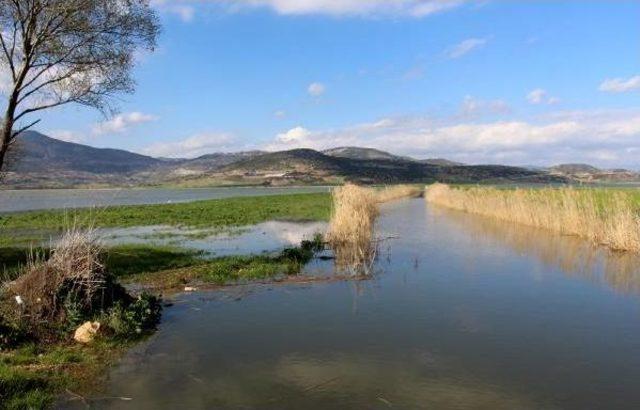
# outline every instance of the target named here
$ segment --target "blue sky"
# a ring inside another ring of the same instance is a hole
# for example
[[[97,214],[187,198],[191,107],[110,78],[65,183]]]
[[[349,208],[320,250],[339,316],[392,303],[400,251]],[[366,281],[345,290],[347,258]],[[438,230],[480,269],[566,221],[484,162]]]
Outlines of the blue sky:
[[[136,94],[123,96],[118,117],[105,121],[98,113],[74,106],[45,113],[38,130],[56,137],[100,147],[117,147],[157,156],[191,157],[213,152],[255,149],[327,148],[344,145],[369,146],[418,157],[445,157],[470,163],[545,164],[564,162],[588,162],[603,166],[640,168],[640,1],[306,0],[153,0],[164,29],[155,54],[140,55],[135,74],[138,84]]]

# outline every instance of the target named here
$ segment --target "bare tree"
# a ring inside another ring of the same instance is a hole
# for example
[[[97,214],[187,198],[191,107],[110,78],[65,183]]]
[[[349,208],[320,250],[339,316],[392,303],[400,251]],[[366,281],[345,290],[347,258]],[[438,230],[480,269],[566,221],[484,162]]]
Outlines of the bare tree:
[[[142,49],[154,50],[159,27],[157,16],[149,5],[149,0],[0,0],[0,89],[7,97],[5,114],[0,129],[0,172],[5,164],[6,155],[13,141],[23,132],[40,121],[29,119],[30,114],[71,103],[76,103],[98,109],[106,115],[114,113],[114,95],[133,92],[134,84],[131,74],[135,52]]]

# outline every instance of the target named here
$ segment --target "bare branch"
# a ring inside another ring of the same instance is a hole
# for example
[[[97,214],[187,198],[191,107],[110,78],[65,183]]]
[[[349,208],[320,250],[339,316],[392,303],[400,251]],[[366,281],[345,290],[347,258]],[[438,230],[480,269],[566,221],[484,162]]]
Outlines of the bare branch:
[[[31,128],[37,124],[42,120],[39,119],[37,120],[36,120],[26,126],[23,127],[18,130],[13,132],[12,135],[11,139],[13,140],[14,139],[23,132]]]

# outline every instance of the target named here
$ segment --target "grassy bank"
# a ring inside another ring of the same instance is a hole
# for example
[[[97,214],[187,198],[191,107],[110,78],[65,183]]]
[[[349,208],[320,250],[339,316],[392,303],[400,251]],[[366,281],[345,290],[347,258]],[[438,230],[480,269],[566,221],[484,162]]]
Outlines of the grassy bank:
[[[440,184],[435,184],[427,188],[426,200],[437,205],[539,228],[549,229],[562,234],[578,236],[589,240],[596,244],[604,245],[616,250],[640,252],[640,190],[612,189],[545,188],[533,189],[500,189],[489,187],[454,188]]]

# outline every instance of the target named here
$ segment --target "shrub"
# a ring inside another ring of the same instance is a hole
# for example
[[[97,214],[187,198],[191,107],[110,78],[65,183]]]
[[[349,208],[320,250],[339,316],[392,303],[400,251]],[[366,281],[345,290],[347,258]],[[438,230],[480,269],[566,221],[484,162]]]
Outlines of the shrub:
[[[106,313],[103,321],[109,330],[113,332],[115,336],[122,338],[134,338],[155,329],[160,319],[162,306],[159,299],[149,294],[142,294],[134,301],[127,306],[120,302],[118,302]]]

